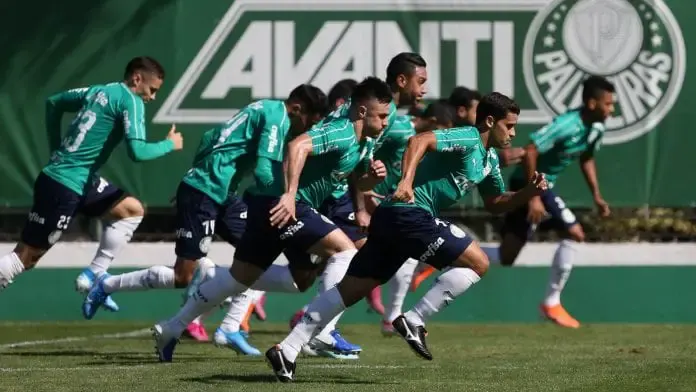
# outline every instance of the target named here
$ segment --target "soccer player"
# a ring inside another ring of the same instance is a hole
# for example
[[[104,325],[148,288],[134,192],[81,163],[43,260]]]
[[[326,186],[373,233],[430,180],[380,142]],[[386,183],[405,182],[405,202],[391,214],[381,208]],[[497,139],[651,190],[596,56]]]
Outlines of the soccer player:
[[[531,134],[531,142],[526,145],[522,164],[517,166],[510,179],[510,189],[519,190],[537,171],[545,174],[549,182],[549,190],[533,198],[525,205],[506,215],[499,252],[501,265],[511,267],[532,231],[536,229],[556,229],[565,237],[554,255],[545,297],[540,308],[545,317],[563,327],[578,328],[581,324],[567,312],[561,304],[561,293],[570,274],[577,245],[584,241],[584,232],[581,225],[562,199],[552,189],[560,173],[579,157],[581,168],[601,216],[606,217],[611,213],[609,207],[601,195],[597,179],[594,155],[600,147],[605,128],[604,122],[614,111],[614,86],[602,77],[592,76],[584,81],[582,94],[583,106],[556,117],[551,123]]]
[[[241,174],[253,166],[255,181],[263,186],[272,182],[272,169],[274,161],[282,160],[285,138],[289,132],[303,132],[325,115],[327,107],[326,95],[319,89],[310,85],[301,85],[294,89],[286,100],[263,100],[252,103],[227,122],[206,132],[203,136],[191,169],[186,173],[179,186],[176,197],[178,229],[175,251],[177,257],[174,268],[159,266],[115,276],[103,275],[94,286],[83,303],[84,318],[91,319],[108,295],[114,292],[166,288],[186,288],[191,282],[198,262],[205,259],[217,227],[219,235],[235,246],[245,228],[246,205],[237,197],[229,192],[235,192],[238,181],[233,181],[237,173]]]
[[[338,285],[328,290],[312,302],[302,320],[281,343],[270,348],[266,353],[266,358],[278,379],[284,382],[292,381],[295,371],[295,362],[302,346],[329,320],[359,300],[376,285],[386,282],[401,266],[405,260],[412,257],[446,270],[431,289],[412,310],[394,320],[393,325],[397,331],[419,355],[427,359],[433,359],[425,343],[424,321],[474,284],[485,274],[488,268],[488,259],[475,242],[456,226],[436,218],[440,210],[460,200],[477,186],[488,210],[494,213],[506,212],[524,203],[547,185],[542,175],[538,175],[520,192],[506,194],[494,147],[507,148],[514,137],[519,108],[513,100],[499,93],[493,93],[482,98],[477,110],[477,126],[427,132],[411,137],[402,162],[403,175],[393,196],[379,205],[372,218],[367,242],[354,258],[346,275]]]
[[[328,99],[331,111],[335,110],[346,102],[350,97],[358,82],[352,79],[343,79],[338,82],[329,90]]]
[[[144,103],[154,100],[164,80],[164,69],[154,58],[137,56],[126,65],[123,81],[65,91],[48,99],[46,109],[46,125],[49,135],[60,135],[61,116],[66,112],[73,113],[77,112],[60,147],[55,151],[35,181],[33,206],[21,235],[21,240],[12,252],[0,258],[0,290],[8,286],[18,275],[35,266],[40,259],[58,240],[78,212],[91,216],[100,217],[107,223],[96,255],[88,271],[82,273],[90,279],[105,271],[115,254],[130,240],[144,213],[142,204],[136,199],[100,177],[97,172],[106,161],[115,147],[125,138],[130,159],[137,161],[156,159],[183,147],[183,139],[173,125],[165,140],[155,143],[147,143]]]
[[[477,91],[462,86],[458,86],[453,89],[447,101],[455,108],[456,112],[455,126],[461,127],[462,126],[472,126],[475,124],[477,107],[481,99],[481,94]]]
[[[418,133],[440,129],[447,129],[453,127],[454,113],[453,108],[446,101],[436,101],[427,106],[421,118],[417,129],[412,117],[408,115],[398,117],[386,136],[382,147],[375,155],[375,159],[380,160],[386,165],[388,173],[384,181],[376,186],[374,190],[374,204],[366,201],[368,212],[373,213],[379,201],[396,190],[397,185],[401,178],[401,168],[403,155],[410,137]],[[416,268],[419,261],[410,257],[389,281],[389,289],[381,328],[384,336],[392,336],[395,332],[391,322],[401,314],[403,303]]]
[[[160,361],[171,361],[178,338],[188,323],[229,296],[240,293],[253,285],[284,249],[291,267],[315,269],[314,264],[306,262],[306,254],[315,254],[323,259],[328,259],[327,264],[336,263],[346,266],[357,252],[354,243],[327,218],[315,211],[334,189],[334,182],[350,176],[369,148],[368,138],[377,136],[386,126],[392,97],[388,85],[376,78],[367,78],[356,87],[351,97],[351,107],[348,114],[317,125],[310,131],[297,137],[289,143],[283,164],[277,163],[272,166],[273,181],[247,191],[244,198],[249,209],[247,227],[238,246],[229,272],[217,273],[211,278],[202,282],[195,293],[173,319],[156,324],[153,329]],[[376,181],[372,170],[355,183],[362,189],[371,189]]]
[[[425,60],[418,53],[402,52],[393,57],[387,67],[386,74],[386,81],[392,93],[393,101],[390,107],[388,125],[374,142],[373,154],[378,152],[390,135],[396,117],[397,106],[410,106],[420,101],[426,92],[427,72]],[[331,198],[325,201],[321,209],[354,243],[358,250],[366,241],[366,229],[369,224],[369,215],[364,200],[371,198],[371,192],[356,192],[354,187],[349,187],[348,180],[339,182],[343,187],[333,193]],[[310,350],[304,350],[308,354],[318,350],[320,354],[346,359],[356,359],[361,347],[345,340],[335,328],[338,317],[324,327],[326,328],[310,342]],[[348,258],[344,265],[328,263],[322,275],[323,287],[331,287],[339,282],[347,269]],[[368,301],[378,312],[383,314],[383,306],[381,302],[381,291],[377,286],[368,297]],[[352,104],[348,101],[338,108],[329,118],[343,116],[350,111]],[[380,175],[387,176],[386,168],[380,163]],[[302,316],[295,314],[294,321],[299,320]]]

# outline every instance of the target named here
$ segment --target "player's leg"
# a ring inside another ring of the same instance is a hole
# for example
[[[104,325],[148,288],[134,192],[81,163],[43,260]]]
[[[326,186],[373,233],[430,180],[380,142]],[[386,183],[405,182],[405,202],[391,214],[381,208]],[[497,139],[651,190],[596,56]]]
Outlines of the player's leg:
[[[488,258],[475,241],[457,226],[443,220],[431,218],[431,222],[425,222],[427,217],[423,216],[421,242],[424,246],[421,259],[439,269],[445,268],[444,272],[437,278],[430,289],[411,310],[394,320],[393,325],[395,329],[417,354],[425,359],[432,360],[432,355],[427,347],[425,339],[426,334],[425,325],[428,318],[438,312],[480,280],[487,271],[489,266]],[[425,229],[430,225],[430,230]]]
[[[414,276],[414,274],[419,262],[416,259],[408,258],[394,276],[389,280],[388,287],[389,287],[386,305],[381,329],[384,336],[392,336],[395,332],[392,323],[402,312],[402,306],[409,289],[410,284]]]
[[[584,242],[585,235],[582,227],[571,210],[566,205],[562,199],[550,190],[541,195],[544,206],[551,218],[548,223],[562,233],[564,237],[554,255],[550,270],[550,274],[545,297],[540,307],[542,314],[548,319],[563,327],[578,328],[581,324],[565,310],[561,303],[561,293],[570,275],[577,250],[578,244]]]
[[[112,261],[116,255],[131,239],[134,232],[142,221],[144,214],[144,208],[138,199],[128,195],[119,188],[100,177],[94,176],[92,186],[88,190],[78,211],[89,217],[100,217],[103,225],[103,231],[97,251],[90,265],[77,276],[75,284],[77,292],[87,293],[92,287],[96,279],[106,273]],[[106,309],[112,311],[118,311],[118,306],[109,295],[103,304]]]
[[[93,318],[97,310],[110,294],[122,291],[138,291],[154,289],[186,288],[191,281],[199,260],[205,260],[215,229],[215,221],[219,205],[213,201],[206,195],[182,182],[177,191],[176,207],[177,211],[177,223],[175,252],[177,256],[174,268],[163,266],[154,266],[149,268],[118,275],[111,276],[107,273],[103,274],[92,288],[83,303],[83,316],[88,319]],[[213,262],[206,262],[206,267],[210,266]]]
[[[285,339],[279,344],[269,349],[266,353],[267,360],[271,365],[278,379],[285,382],[291,381],[294,375],[295,367],[295,362],[303,346],[307,344],[315,334],[322,330],[324,326],[347,308],[362,300],[373,288],[385,282],[398,270],[406,256],[402,253],[403,247],[393,246],[397,243],[392,240],[399,227],[394,227],[394,223],[378,211],[372,218],[370,235],[364,247],[359,251],[350,264],[349,270],[339,284],[322,293],[311,302],[305,315]]]
[[[234,261],[228,271],[213,274],[208,278],[204,279],[177,314],[169,320],[158,323],[153,328],[156,345],[160,361],[168,362],[172,360],[173,353],[179,337],[189,323],[202,314],[214,308],[228,297],[238,295],[252,286],[280,254],[284,247],[283,238],[288,236],[293,230],[297,230],[297,224],[280,229],[271,226],[268,218],[271,208],[277,204],[278,197],[259,196],[247,194],[244,200],[248,207],[247,226],[234,255]]]
[[[28,217],[21,235],[21,239],[12,252],[0,258],[0,291],[9,286],[18,275],[34,267],[41,257],[57,242],[64,230],[66,230],[80,203],[81,197],[77,194],[48,176],[42,172],[37,178],[34,185],[33,205]]]

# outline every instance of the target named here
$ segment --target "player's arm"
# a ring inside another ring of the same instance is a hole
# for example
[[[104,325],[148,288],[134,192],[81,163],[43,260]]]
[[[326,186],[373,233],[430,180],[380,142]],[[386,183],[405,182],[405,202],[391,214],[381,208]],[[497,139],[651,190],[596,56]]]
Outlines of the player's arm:
[[[546,188],[546,183],[542,175],[537,173],[533,176],[533,180],[524,188],[517,192],[506,192],[503,178],[497,159],[488,158],[494,160],[493,167],[490,174],[477,186],[484,203],[486,210],[493,214],[498,214],[508,212],[518,208],[526,203],[533,197]]]
[[[588,186],[592,194],[595,203],[599,209],[602,216],[608,216],[610,212],[608,204],[603,198],[600,191],[597,177],[596,166],[594,156],[594,150],[589,150],[581,156],[580,161],[581,170]]]
[[[83,101],[87,94],[88,88],[78,88],[61,92],[51,96],[46,100],[45,111],[45,120],[47,135],[49,142],[50,150],[53,151],[59,147],[61,140],[61,121],[64,113],[70,113],[79,111],[83,104]]]
[[[161,157],[175,150],[179,150],[183,148],[183,140],[180,133],[176,132],[175,126],[172,126],[166,139],[159,142],[152,143],[148,143],[146,139],[146,134],[144,113],[145,109],[142,101],[130,97],[125,99],[122,112],[122,118],[127,145],[127,149],[129,156],[132,160],[137,162],[151,160]]]
[[[280,126],[275,122],[271,121],[267,121],[264,125],[260,133],[257,151],[257,158],[254,173],[257,183],[262,186],[269,186],[274,182],[273,171],[273,162],[283,162],[283,155],[285,139],[285,135],[281,135]]]

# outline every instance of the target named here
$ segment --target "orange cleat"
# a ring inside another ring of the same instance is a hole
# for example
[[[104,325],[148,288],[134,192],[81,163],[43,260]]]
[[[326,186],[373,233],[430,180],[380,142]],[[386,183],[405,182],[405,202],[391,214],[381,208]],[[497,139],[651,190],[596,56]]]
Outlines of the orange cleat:
[[[240,325],[240,329],[241,329],[247,333],[249,333],[250,329],[249,321],[251,316],[254,312],[255,305],[251,304],[248,309],[246,314],[245,315],[243,320]]]
[[[552,306],[547,306],[543,304],[540,307],[540,311],[545,318],[555,323],[560,326],[568,328],[580,328],[580,323],[574,318],[565,310],[561,304],[556,305]]]
[[[412,279],[411,284],[410,291],[416,291],[419,285],[431,275],[436,269],[430,265],[426,265],[426,266],[416,273]]]

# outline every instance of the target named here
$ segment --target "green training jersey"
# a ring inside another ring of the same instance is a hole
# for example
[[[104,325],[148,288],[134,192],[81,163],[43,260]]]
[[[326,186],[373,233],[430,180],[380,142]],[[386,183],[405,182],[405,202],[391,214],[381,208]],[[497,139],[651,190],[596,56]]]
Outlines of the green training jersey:
[[[183,178],[184,182],[206,194],[216,202],[222,204],[227,197],[231,181],[241,168],[237,161],[250,154],[254,157],[264,157],[277,162],[282,162],[285,143],[290,127],[290,123],[284,102],[279,100],[261,100],[249,104],[230,120],[206,132],[202,138],[194,159],[192,167]]]
[[[536,147],[539,153],[536,171],[544,173],[550,187],[554,185],[559,174],[577,158],[586,153],[594,154],[600,147],[605,128],[604,123],[594,123],[589,126],[584,123],[579,110],[572,110],[557,117],[549,124],[531,134],[531,141]],[[512,178],[526,180],[526,174],[523,165],[518,165],[513,173]]]
[[[384,130],[376,140],[365,138],[369,141],[365,145],[367,148],[367,154],[365,154],[365,159],[361,164],[359,168],[361,172],[366,172],[369,168],[369,161],[382,143],[382,138],[386,131],[392,127],[396,120],[397,116],[397,107],[393,100],[390,104],[387,125]],[[332,112],[325,118],[319,124],[332,119],[342,117],[348,118],[351,103],[350,98]],[[331,195],[331,198],[338,199],[344,195],[348,190],[348,183],[346,178],[334,184],[334,189]]]
[[[410,137],[416,134],[415,126],[412,120],[412,116],[406,115],[402,116],[398,116],[395,122],[389,129],[385,131],[382,144],[378,151],[374,155],[374,159],[382,161],[387,169],[387,175],[383,182],[377,185],[374,190],[378,194],[386,196],[394,191],[402,176],[401,167],[402,159]]]
[[[355,134],[353,123],[346,117],[339,117],[315,126],[306,134],[312,139],[312,153],[308,156],[300,177],[297,198],[314,208],[318,208],[332,193],[336,188],[336,183],[344,181],[368,152],[369,147],[367,141],[359,142]]]
[[[135,94],[123,83],[110,83],[103,85],[95,85],[88,87],[69,90],[52,96],[47,100],[46,111],[46,126],[49,135],[60,135],[61,121],[63,113],[77,113],[70,125],[66,135],[58,149],[53,152],[49,162],[43,169],[44,173],[78,194],[83,196],[86,186],[109,157],[117,145],[125,138],[130,156],[135,160],[145,160],[157,158],[171,152],[175,146],[169,139],[158,143],[146,143],[145,112],[144,103],[141,97]]]
[[[428,153],[418,166],[413,184],[415,204],[399,202],[387,198],[380,206],[391,206],[423,208],[434,216],[438,216],[441,210],[459,201],[477,187],[482,197],[492,197],[500,195],[506,191],[500,168],[498,156],[493,148],[486,149],[482,143],[478,129],[473,126],[433,131],[437,141],[436,151]]]

